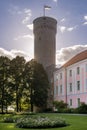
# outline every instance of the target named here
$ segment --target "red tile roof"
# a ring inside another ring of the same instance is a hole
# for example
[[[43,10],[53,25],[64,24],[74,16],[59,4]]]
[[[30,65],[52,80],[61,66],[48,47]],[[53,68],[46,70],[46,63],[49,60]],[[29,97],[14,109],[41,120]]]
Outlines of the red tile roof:
[[[87,50],[84,51],[78,54],[72,58],[61,67],[67,67],[73,64],[83,60],[87,59]]]

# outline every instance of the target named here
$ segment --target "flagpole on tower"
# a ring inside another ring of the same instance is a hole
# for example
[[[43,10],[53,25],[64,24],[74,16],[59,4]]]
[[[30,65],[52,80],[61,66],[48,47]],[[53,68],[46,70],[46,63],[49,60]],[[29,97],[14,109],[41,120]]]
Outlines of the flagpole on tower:
[[[46,5],[44,5],[43,10],[43,14],[45,18],[45,10],[50,10],[52,8],[50,6]]]
[[[44,4],[43,11],[43,15],[45,18],[45,6]]]

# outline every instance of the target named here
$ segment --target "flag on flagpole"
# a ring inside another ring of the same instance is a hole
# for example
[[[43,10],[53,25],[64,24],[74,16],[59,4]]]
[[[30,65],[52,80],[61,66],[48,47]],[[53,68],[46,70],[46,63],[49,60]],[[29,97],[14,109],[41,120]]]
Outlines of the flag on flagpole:
[[[51,6],[45,5],[44,4],[44,9],[50,10],[51,8]]]
[[[45,15],[45,10],[50,10],[51,8],[51,6],[45,5],[44,6],[44,17]]]

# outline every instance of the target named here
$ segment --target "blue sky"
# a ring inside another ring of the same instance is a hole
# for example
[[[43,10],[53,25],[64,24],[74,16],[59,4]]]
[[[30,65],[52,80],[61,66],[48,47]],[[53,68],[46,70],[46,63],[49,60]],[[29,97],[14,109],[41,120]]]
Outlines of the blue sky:
[[[33,57],[34,47],[34,43],[33,28],[32,24],[34,19],[38,17],[43,16],[43,6],[46,5],[51,6],[51,8],[48,12],[48,10],[46,10],[46,16],[52,17],[56,19],[58,22],[57,26],[56,45],[56,50],[59,57],[60,58],[61,56],[62,61],[60,62],[67,60],[63,58],[68,56],[66,55],[72,52],[74,55],[77,49],[80,50],[87,49],[87,0],[0,0],[0,47],[0,55],[4,54],[4,53],[8,55],[15,53],[17,54],[20,53],[20,55],[27,55],[27,53],[31,59]],[[72,51],[69,50],[72,49]],[[67,50],[67,54],[66,54],[66,52]],[[59,55],[63,54],[62,55],[62,56]],[[70,55],[73,56],[72,54]]]

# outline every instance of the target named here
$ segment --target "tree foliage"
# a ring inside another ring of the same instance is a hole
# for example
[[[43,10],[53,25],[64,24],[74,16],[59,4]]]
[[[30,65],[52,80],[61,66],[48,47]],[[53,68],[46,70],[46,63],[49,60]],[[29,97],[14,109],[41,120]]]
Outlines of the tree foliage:
[[[67,108],[67,103],[65,103],[62,101],[54,101],[53,104],[55,108],[56,108],[58,112],[63,112],[63,110]]]
[[[87,114],[87,103],[86,105],[83,101],[80,106],[77,108],[77,112],[81,114]]]
[[[34,92],[32,93],[34,93],[33,96],[34,101],[33,101],[35,105],[39,107],[43,107],[47,105],[47,101],[46,103],[48,97],[48,93],[49,83],[48,78],[46,72],[43,67],[42,64],[40,64],[35,61],[31,61],[31,64],[34,64],[32,65],[33,69],[33,72],[34,70],[33,75],[33,79],[32,77],[33,81],[32,83],[33,85],[32,84],[33,90]]]
[[[19,108],[21,112],[21,103],[22,93],[24,88],[23,84],[24,84],[23,80],[24,82],[23,78],[23,74],[25,65],[25,61],[23,57],[20,57],[18,56],[11,61],[10,71],[13,79],[13,83],[14,89],[13,87],[15,94],[16,107],[17,113],[19,110]]]
[[[34,60],[33,60],[26,62],[24,58],[22,57],[17,56],[17,57],[11,60],[6,57],[0,57],[0,107],[2,114],[4,111],[4,107],[7,111],[8,106],[11,105],[15,105],[16,107],[16,111],[18,112],[22,110],[23,106],[27,106],[29,109],[30,103],[31,105],[31,111],[33,111],[33,105],[37,106],[38,107],[46,107],[47,104],[48,92],[49,83],[48,78],[46,72],[41,64],[38,63]]]
[[[1,56],[0,59],[0,100],[1,112],[4,113],[4,109],[7,110],[7,107],[10,103],[11,105],[11,101],[12,97],[11,94],[11,90],[9,86],[10,82],[10,74],[9,76],[10,68],[10,60],[6,57]]]
[[[28,96],[30,96],[31,110],[32,112],[33,110],[33,105],[37,106],[38,107],[46,107],[47,103],[48,91],[49,83],[48,78],[46,72],[41,64],[38,63],[34,60],[32,60],[28,62],[25,66],[25,72],[28,72],[25,74],[26,80],[26,82],[28,87],[30,91],[30,95]]]

